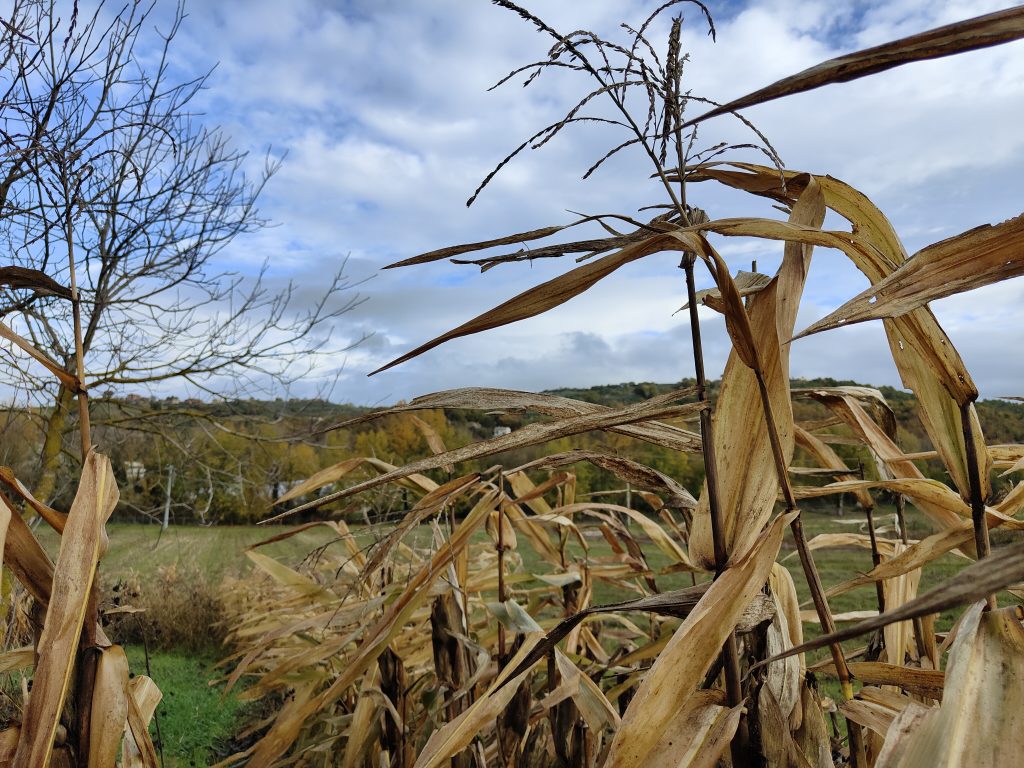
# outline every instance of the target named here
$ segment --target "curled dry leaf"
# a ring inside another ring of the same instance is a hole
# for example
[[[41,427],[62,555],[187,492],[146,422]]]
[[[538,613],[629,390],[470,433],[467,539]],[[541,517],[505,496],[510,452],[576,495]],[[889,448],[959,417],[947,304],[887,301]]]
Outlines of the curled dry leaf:
[[[772,278],[761,273],[739,270],[733,281],[740,296],[745,298],[758,292],[768,286]],[[696,291],[695,297],[698,302],[720,313],[724,313],[725,309],[721,289],[717,287]],[[686,302],[676,313],[688,309],[690,303]]]

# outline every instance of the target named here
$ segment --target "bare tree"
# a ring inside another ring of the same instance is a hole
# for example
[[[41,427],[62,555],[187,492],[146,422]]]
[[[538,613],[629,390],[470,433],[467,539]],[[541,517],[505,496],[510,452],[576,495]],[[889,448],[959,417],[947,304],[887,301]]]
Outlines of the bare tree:
[[[113,11],[101,3],[87,16],[74,4],[48,0],[17,0],[3,24],[0,58],[0,207],[0,233],[14,267],[41,271],[57,282],[53,290],[23,287],[10,280],[0,288],[0,318],[65,369],[74,367],[76,344],[81,346],[87,388],[151,386],[177,379],[201,390],[232,385],[235,395],[259,385],[282,385],[302,375],[329,333],[331,321],[363,300],[339,270],[309,306],[300,307],[292,284],[273,290],[264,271],[249,278],[221,267],[215,257],[237,236],[265,227],[255,202],[279,164],[269,157],[253,177],[250,156],[235,149],[219,130],[203,127],[191,107],[209,75],[175,83],[167,54],[185,16],[179,3],[162,31],[155,28],[154,2],[130,1]],[[53,496],[65,433],[74,424],[72,387],[39,377],[36,364],[16,353],[10,359],[13,385],[41,399],[42,452],[36,490],[43,499]],[[69,301],[71,284],[76,273],[80,295]],[[81,407],[87,407],[86,393],[78,393]]]

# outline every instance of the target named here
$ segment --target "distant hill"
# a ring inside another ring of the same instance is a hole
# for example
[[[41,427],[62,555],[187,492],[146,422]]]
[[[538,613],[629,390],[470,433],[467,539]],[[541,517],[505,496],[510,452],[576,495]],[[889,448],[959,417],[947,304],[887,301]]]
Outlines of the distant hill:
[[[685,379],[674,384],[643,382],[629,382],[585,388],[562,388],[550,390],[547,393],[609,406],[630,404],[681,387],[695,386],[694,379]],[[988,444],[1015,443],[1024,442],[1024,403],[1001,400],[983,400],[975,404]],[[888,386],[876,387],[883,395],[895,413],[901,434],[909,438],[909,445],[904,445],[905,450],[926,450],[930,445],[915,412],[916,398],[910,393]],[[790,382],[794,389],[801,388],[847,386],[874,386],[849,380],[837,380],[830,378],[795,379]],[[709,383],[710,396],[714,399],[717,394],[719,381]]]

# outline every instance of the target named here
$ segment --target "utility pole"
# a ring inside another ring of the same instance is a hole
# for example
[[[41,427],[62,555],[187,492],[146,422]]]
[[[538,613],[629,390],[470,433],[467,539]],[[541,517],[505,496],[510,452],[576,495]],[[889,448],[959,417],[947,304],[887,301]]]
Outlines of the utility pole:
[[[167,481],[165,502],[163,514],[162,531],[167,529],[169,525],[169,514],[171,503],[171,496],[175,469],[173,465],[169,465],[168,470],[168,477]]]

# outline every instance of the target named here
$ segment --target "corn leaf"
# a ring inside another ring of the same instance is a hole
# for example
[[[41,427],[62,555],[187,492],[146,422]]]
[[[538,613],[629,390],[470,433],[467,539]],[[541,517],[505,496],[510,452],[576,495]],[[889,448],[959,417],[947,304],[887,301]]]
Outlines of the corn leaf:
[[[924,248],[888,276],[803,331],[795,338],[800,338],[839,327],[872,320],[903,315],[932,301],[1024,274],[1024,215],[995,226],[985,225]]]
[[[948,56],[1012,41],[1024,37],[1024,9],[1012,8],[933,29],[922,33],[825,61],[801,72],[778,81],[764,88],[720,106],[684,123],[683,127],[695,125],[710,118],[831,84],[851,81],[909,63]]]
[[[760,590],[767,579],[780,546],[785,525],[791,521],[793,515],[784,515],[776,518],[745,555],[732,563],[710,587],[658,657],[631,701],[615,734],[606,764],[610,768],[643,765],[648,758],[657,753],[658,744],[680,712],[698,689],[704,676],[719,653],[726,638],[735,626],[743,610]]]
[[[53,590],[39,644],[40,656],[34,677],[32,694],[25,712],[20,740],[14,762],[15,768],[48,765],[53,747],[54,739],[68,689],[98,562],[106,550],[107,538],[104,525],[118,502],[118,491],[109,460],[93,451],[86,458],[78,490],[70,511],[53,577]]]

